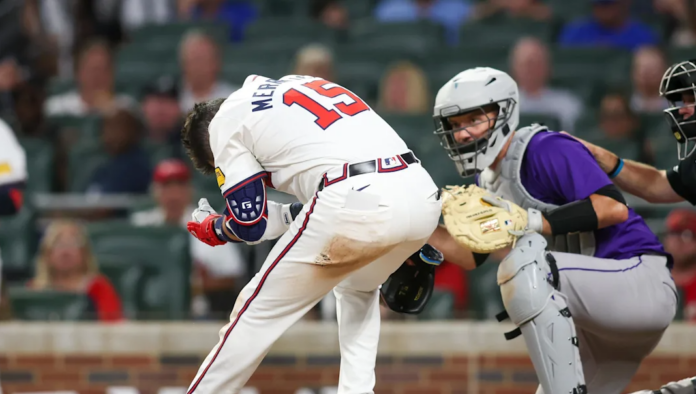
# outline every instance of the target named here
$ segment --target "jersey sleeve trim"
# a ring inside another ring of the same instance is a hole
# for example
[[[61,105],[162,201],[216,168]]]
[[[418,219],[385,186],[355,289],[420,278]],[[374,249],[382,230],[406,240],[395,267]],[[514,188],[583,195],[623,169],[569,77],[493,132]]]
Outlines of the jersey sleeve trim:
[[[228,197],[228,195],[238,190],[246,185],[259,179],[261,179],[267,176],[267,174],[265,171],[261,171],[239,182],[226,190],[222,193],[224,197]]]

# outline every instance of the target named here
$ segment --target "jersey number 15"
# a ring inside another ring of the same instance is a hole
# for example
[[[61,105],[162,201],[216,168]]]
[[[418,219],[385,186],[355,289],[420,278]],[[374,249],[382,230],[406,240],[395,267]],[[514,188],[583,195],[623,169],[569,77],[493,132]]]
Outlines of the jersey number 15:
[[[291,89],[285,92],[283,96],[283,103],[288,106],[296,104],[313,114],[316,118],[315,123],[324,130],[343,117],[339,113],[339,112],[348,116],[353,116],[370,109],[361,99],[351,92],[340,86],[335,86],[327,89],[324,86],[331,83],[325,80],[316,80],[302,85],[313,90],[322,96],[330,98],[334,98],[341,95],[346,95],[351,98],[354,102],[350,104],[340,103],[333,104],[334,109],[328,109],[323,106],[305,94],[295,89]]]

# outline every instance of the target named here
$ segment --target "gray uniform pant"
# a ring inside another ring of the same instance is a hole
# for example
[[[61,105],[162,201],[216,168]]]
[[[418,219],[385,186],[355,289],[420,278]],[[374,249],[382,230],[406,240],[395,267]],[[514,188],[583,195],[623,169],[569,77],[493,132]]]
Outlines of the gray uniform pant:
[[[665,330],[676,315],[677,293],[664,256],[646,255],[625,260],[602,259],[575,254],[552,252],[558,265],[560,276],[560,292],[564,295],[576,326],[579,342],[579,347],[587,389],[590,394],[620,394],[630,382],[645,357],[650,354],[659,342]],[[544,391],[539,387],[536,394],[540,394]]]

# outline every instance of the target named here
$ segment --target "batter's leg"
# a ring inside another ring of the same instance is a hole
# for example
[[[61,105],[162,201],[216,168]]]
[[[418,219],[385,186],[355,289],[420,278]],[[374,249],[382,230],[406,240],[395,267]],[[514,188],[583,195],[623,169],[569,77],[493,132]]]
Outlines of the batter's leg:
[[[339,338],[342,358],[339,379],[338,394],[351,394],[372,393],[375,383],[374,372],[380,328],[379,287],[406,259],[425,244],[426,239],[420,241],[408,242],[400,245],[373,263],[353,273],[334,289],[339,327]]]
[[[305,220],[293,222],[287,233],[282,236],[270,253],[260,271],[241,292],[230,316],[230,323],[221,329],[219,341],[206,358],[188,390],[187,394],[237,394],[251,376],[275,341],[350,273],[371,262],[385,253],[363,257],[357,249],[352,255],[352,262],[335,266],[320,265],[315,262],[323,247],[335,236],[331,232],[334,207],[317,204],[315,213],[316,198],[309,207],[305,206]]]
[[[537,234],[528,234],[519,239],[516,246],[500,264],[498,272],[498,282],[501,287],[502,298],[509,317],[520,329],[525,341],[541,386],[546,393],[586,394],[586,389],[574,323],[564,298],[549,282],[552,272],[547,256],[545,239]]]

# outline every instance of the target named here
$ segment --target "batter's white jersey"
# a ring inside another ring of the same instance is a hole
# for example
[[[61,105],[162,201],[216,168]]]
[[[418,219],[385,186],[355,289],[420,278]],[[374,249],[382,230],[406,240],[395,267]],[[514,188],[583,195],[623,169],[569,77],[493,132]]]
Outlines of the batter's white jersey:
[[[274,221],[285,220],[267,210],[264,184],[296,196],[304,205],[303,209],[281,234],[259,272],[242,290],[230,316],[230,323],[221,330],[219,343],[209,354],[188,390],[188,394],[238,393],[277,338],[333,289],[335,295],[342,361],[337,394],[373,394],[375,382],[374,372],[380,324],[379,287],[406,259],[421,248],[437,226],[441,208],[437,186],[396,132],[356,95],[340,86],[317,78],[301,76],[287,76],[277,81],[250,75],[241,89],[229,96],[208,126],[218,181],[230,212],[224,224],[245,242],[276,238]]]
[[[355,94],[335,84],[318,78],[303,76],[286,76],[278,80],[252,75],[247,78],[242,88],[230,95],[211,122],[209,129],[211,146],[215,161],[218,183],[223,192],[251,176],[264,172],[270,173],[267,185],[271,184],[275,189],[294,195],[303,203],[307,202],[315,192],[321,175],[329,169],[350,162],[356,162],[382,157],[394,157],[408,150],[405,143],[392,128]],[[399,161],[395,160],[384,166],[399,165]]]
[[[12,130],[4,121],[0,120],[0,186],[7,185],[19,182],[25,181],[27,177],[26,160],[26,156],[24,150],[17,140]]]

